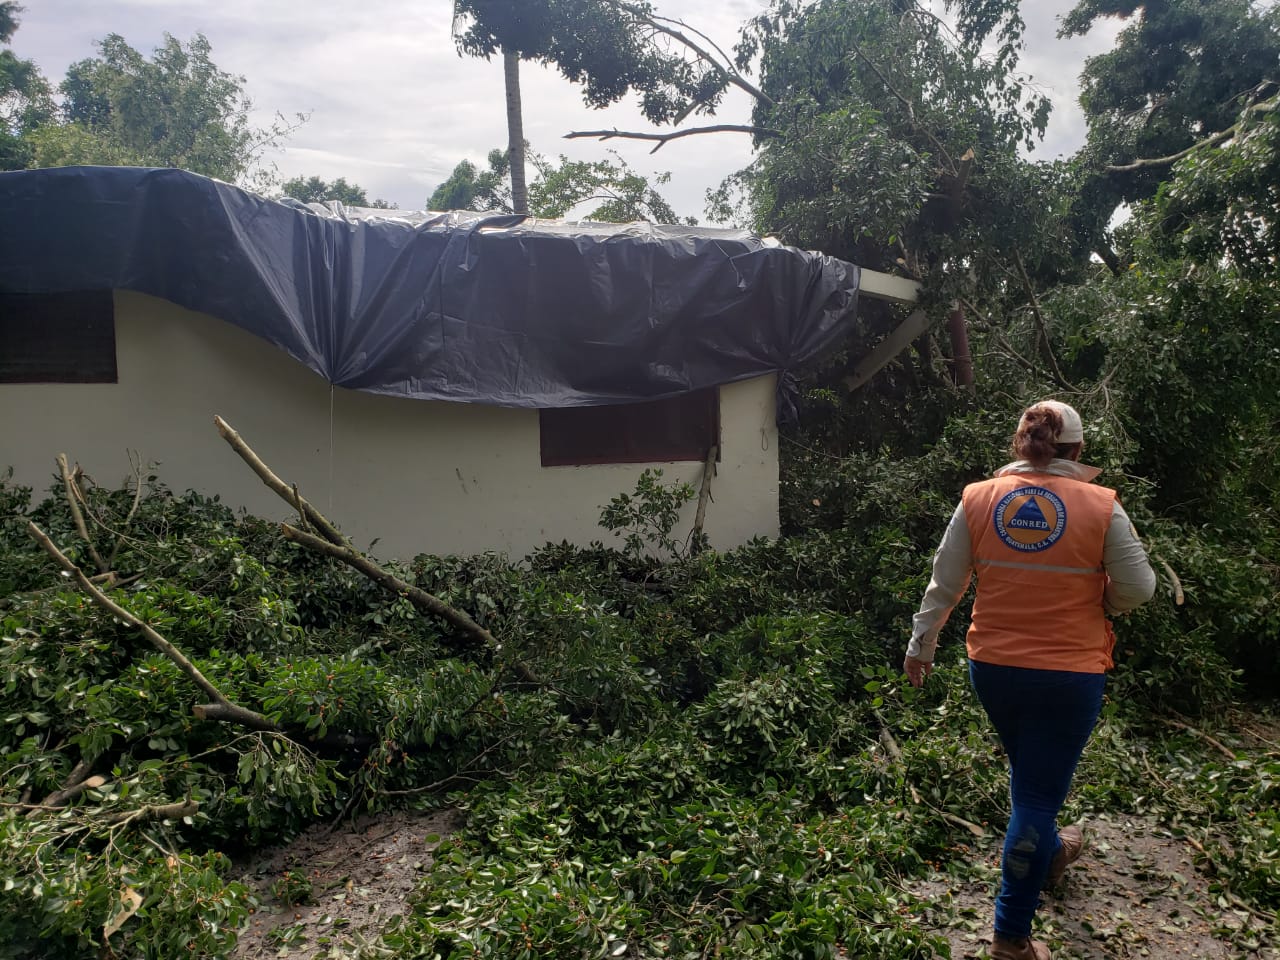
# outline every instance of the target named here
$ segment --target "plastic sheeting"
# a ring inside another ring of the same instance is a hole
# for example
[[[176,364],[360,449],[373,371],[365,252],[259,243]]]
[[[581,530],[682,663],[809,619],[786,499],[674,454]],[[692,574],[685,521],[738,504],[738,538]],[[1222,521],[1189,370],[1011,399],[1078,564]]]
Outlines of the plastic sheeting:
[[[530,407],[580,406],[656,399],[777,371],[786,385],[793,370],[839,340],[855,320],[859,273],[855,265],[777,245],[736,231],[634,224],[562,223],[510,217],[361,210],[273,201],[208,178],[172,169],[74,167],[0,174],[0,291],[30,293],[125,289],[147,293],[222,319],[267,340],[337,386],[397,396]]]

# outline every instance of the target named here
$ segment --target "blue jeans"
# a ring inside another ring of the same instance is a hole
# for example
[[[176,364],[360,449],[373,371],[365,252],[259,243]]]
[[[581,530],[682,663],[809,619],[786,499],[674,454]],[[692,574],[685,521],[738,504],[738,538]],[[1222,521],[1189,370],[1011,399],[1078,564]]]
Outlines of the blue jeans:
[[[1003,847],[1001,884],[995,911],[995,932],[1005,938],[1029,937],[1033,918],[1052,858],[1059,848],[1056,818],[1066,798],[1075,769],[1100,713],[1106,675],[994,665],[970,660],[970,680],[1003,745],[1009,760],[1012,813]]]

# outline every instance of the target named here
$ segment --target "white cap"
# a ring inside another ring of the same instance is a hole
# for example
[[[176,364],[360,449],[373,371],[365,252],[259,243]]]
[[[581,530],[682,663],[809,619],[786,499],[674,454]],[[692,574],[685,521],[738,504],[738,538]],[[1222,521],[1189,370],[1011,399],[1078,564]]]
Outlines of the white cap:
[[[1054,439],[1055,444],[1071,444],[1083,442],[1084,437],[1082,421],[1079,414],[1073,407],[1056,400],[1044,400],[1027,409],[1048,408],[1059,414],[1063,422],[1063,426]]]

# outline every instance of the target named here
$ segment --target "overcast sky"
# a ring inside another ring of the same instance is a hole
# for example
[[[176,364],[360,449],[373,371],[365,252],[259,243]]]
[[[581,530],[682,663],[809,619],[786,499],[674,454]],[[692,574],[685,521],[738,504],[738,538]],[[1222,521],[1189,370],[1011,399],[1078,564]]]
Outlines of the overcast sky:
[[[268,124],[274,114],[309,113],[310,119],[272,159],[283,178],[301,174],[332,179],[341,176],[404,208],[421,208],[436,185],[464,158],[482,164],[489,149],[507,144],[501,62],[459,57],[450,36],[451,0],[270,0],[23,0],[26,9],[12,44],[17,55],[35,60],[52,83],[60,81],[69,63],[94,54],[94,42],[114,31],[148,55],[167,31],[185,41],[198,31],[209,37],[214,61],[224,70],[244,76],[258,125]],[[1109,49],[1116,29],[1107,25],[1083,39],[1056,40],[1057,18],[1072,6],[1071,0],[1023,0],[1028,36],[1022,67],[1052,97],[1056,108],[1040,156],[1053,157],[1074,151],[1084,139],[1075,86],[1084,57]],[[527,63],[522,66],[526,139],[538,153],[584,159],[603,157],[606,146],[592,141],[565,141],[562,134],[574,129],[649,129],[629,102],[599,112],[585,108],[575,87],[551,71]],[[704,193],[750,160],[748,137],[724,134],[675,141],[649,157],[649,146],[621,141],[611,143],[639,172],[671,171],[672,179],[664,191],[679,215],[703,218]],[[656,0],[660,12],[685,19],[728,49],[743,21],[765,6],[763,0]],[[746,94],[731,93],[715,122],[747,122],[751,106]]]

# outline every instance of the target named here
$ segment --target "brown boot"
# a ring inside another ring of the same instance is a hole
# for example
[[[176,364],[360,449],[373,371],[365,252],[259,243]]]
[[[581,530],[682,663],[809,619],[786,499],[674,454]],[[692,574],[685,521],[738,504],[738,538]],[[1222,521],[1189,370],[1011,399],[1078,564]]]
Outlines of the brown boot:
[[[1061,845],[1051,862],[1045,883],[1045,889],[1057,886],[1061,882],[1068,866],[1080,858],[1083,851],[1084,839],[1082,830],[1079,825],[1070,825],[1059,831],[1058,835]]]
[[[1028,938],[1012,939],[1003,937],[997,934],[989,952],[990,960],[1051,960],[1051,955],[1047,946],[1041,942]]]

